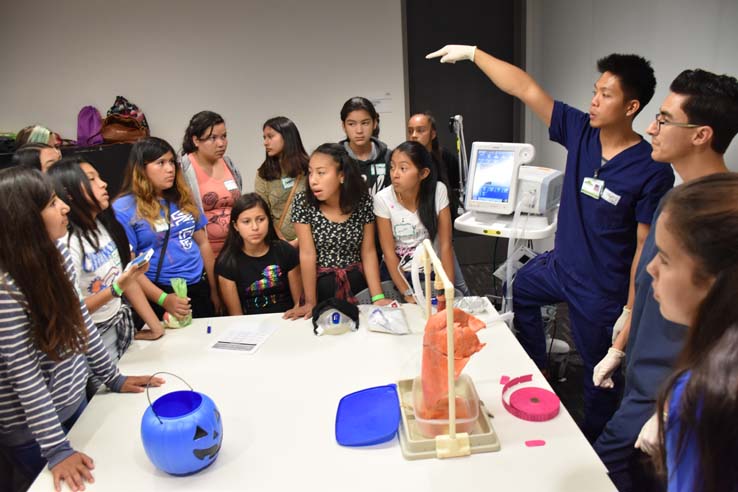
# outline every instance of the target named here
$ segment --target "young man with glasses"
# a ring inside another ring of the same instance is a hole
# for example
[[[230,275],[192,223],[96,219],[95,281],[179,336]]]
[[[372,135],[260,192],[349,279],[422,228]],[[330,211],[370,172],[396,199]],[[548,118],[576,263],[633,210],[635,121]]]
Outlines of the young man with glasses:
[[[545,336],[540,309],[542,305],[567,302],[573,340],[585,366],[584,387],[585,418],[581,427],[588,440],[594,441],[617,407],[618,393],[612,389],[595,387],[592,383],[592,370],[607,352],[611,342],[613,325],[626,306],[632,306],[632,268],[640,254],[640,246],[648,234],[652,216],[660,199],[673,185],[674,175],[669,165],[652,161],[650,145],[632,129],[633,120],[653,95],[656,82],[649,62],[639,56],[614,54],[597,61],[601,76],[596,80],[588,114],[552,99],[527,73],[472,46],[448,45],[426,58],[441,56],[441,63],[471,60],[502,90],[520,99],[549,127],[550,138],[566,147],[568,152],[554,249],[531,260],[518,272],[513,287],[513,306],[518,339],[539,368],[545,369],[547,362]]]
[[[647,459],[636,447],[649,454],[653,453],[658,437],[654,409],[660,387],[672,370],[683,345],[687,327],[667,321],[662,317],[651,286],[652,279],[645,268],[657,254],[653,226],[644,245],[636,273],[634,308],[630,318],[605,358],[596,366],[593,381],[598,386],[613,387],[611,376],[622,362],[627,341],[627,360],[624,393],[620,406],[595,443],[594,448],[608,468],[611,478],[621,492],[633,490],[642,491],[664,488],[653,479]],[[728,172],[723,156],[738,129],[738,81],[732,77],[699,70],[684,70],[672,83],[669,93],[647,131],[652,138],[654,160],[671,163],[685,183],[711,174]],[[655,224],[660,211],[658,210],[651,221]]]

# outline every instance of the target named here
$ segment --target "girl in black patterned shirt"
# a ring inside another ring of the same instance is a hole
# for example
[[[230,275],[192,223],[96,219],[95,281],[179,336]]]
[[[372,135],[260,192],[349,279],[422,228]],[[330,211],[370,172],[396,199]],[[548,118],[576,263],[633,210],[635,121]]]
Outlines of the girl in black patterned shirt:
[[[382,305],[390,302],[383,296],[380,283],[378,262],[374,239],[375,235],[372,201],[357,165],[341,145],[327,143],[318,147],[310,158],[307,190],[295,196],[292,216],[300,247],[300,262],[306,303],[285,313],[288,318],[310,317],[314,305],[328,298],[335,297],[355,302],[354,295],[368,286],[374,303]]]

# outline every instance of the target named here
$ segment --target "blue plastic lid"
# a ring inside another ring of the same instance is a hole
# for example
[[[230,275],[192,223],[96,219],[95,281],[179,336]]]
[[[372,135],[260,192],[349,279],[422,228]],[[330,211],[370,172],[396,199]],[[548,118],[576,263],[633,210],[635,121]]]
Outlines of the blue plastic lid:
[[[339,444],[346,446],[366,446],[378,444],[391,440],[397,432],[401,418],[399,400],[395,384],[370,388],[358,391],[345,396],[340,400],[337,412],[335,429],[336,439]]]

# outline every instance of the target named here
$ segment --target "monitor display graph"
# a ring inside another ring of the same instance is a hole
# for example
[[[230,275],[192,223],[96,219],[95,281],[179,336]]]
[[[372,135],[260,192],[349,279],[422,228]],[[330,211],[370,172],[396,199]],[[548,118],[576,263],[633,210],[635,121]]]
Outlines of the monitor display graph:
[[[472,200],[494,203],[508,203],[510,199],[510,191],[515,165],[514,152],[505,150],[495,150],[479,149],[476,156],[476,170],[474,177],[471,196]]]

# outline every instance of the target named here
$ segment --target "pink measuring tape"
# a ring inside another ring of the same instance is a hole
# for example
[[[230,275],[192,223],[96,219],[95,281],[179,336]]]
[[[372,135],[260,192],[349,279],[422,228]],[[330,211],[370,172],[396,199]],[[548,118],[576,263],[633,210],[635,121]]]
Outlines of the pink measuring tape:
[[[505,409],[515,416],[524,420],[541,422],[549,420],[558,415],[560,408],[560,399],[552,392],[543,388],[533,387],[527,387],[519,389],[511,394],[509,398],[509,404],[506,400],[506,394],[509,389],[519,384],[530,382],[533,376],[530,374],[511,379],[504,385],[502,393],[502,402]]]

